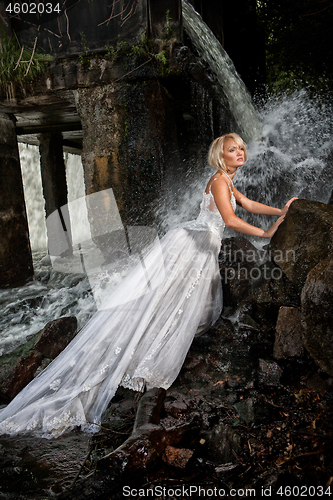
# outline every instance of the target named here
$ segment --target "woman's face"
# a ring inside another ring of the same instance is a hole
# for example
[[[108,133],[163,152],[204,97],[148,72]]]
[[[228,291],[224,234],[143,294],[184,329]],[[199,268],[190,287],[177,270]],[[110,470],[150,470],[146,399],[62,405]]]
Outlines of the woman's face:
[[[245,149],[243,146],[239,146],[236,142],[231,139],[227,139],[224,144],[223,155],[225,164],[228,169],[233,169],[238,167],[244,165],[245,161]]]

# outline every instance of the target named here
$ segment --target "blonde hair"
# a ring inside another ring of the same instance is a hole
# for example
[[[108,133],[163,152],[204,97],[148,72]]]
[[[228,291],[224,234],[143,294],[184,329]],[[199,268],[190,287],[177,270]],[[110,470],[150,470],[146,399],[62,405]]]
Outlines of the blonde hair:
[[[216,169],[221,170],[226,172],[227,170],[224,159],[224,146],[226,141],[230,139],[234,141],[239,147],[244,147],[245,153],[245,161],[247,157],[247,150],[246,145],[242,139],[238,134],[234,133],[227,133],[215,139],[212,143],[209,149],[208,156],[208,162],[211,167]]]

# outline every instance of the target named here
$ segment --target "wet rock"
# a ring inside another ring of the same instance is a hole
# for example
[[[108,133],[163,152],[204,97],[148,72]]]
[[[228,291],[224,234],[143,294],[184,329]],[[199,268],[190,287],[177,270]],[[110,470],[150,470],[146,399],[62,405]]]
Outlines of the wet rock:
[[[332,249],[333,241],[333,206],[318,202],[299,199],[293,202],[284,220],[271,240],[269,247],[274,257],[275,262],[295,285],[300,293],[308,274],[319,262],[327,257]]]
[[[262,359],[259,359],[258,380],[260,384],[268,386],[275,386],[279,385],[281,377],[283,372],[282,368],[275,362]]]
[[[77,321],[75,317],[66,317],[52,321],[46,325],[44,329],[35,335],[24,345],[17,348],[9,354],[0,357],[0,403],[7,403],[13,399],[34,377],[43,367],[47,366],[49,360],[55,358],[69,343],[75,335],[77,328]]]
[[[251,277],[253,273],[253,269],[257,266],[260,261],[260,256],[257,249],[245,238],[241,236],[235,236],[237,237],[225,239],[221,248],[220,257],[220,273],[222,281],[225,306],[236,306],[241,301],[250,297],[251,293]]]
[[[274,327],[276,322],[279,308],[283,305],[295,305],[299,303],[298,293],[294,286],[280,268],[273,260],[272,255],[267,249],[259,250],[244,238],[238,236],[234,238],[229,238],[223,246],[220,256],[220,272],[222,280],[225,307],[239,308],[241,304],[246,307],[253,320],[263,327]]]
[[[13,399],[33,378],[44,357],[37,352],[33,351],[24,357],[21,357],[14,366],[12,371],[1,382],[1,389],[2,395],[4,400],[9,401]]]
[[[325,372],[332,376],[333,374],[333,345],[332,341],[333,335],[333,312],[332,308],[333,300],[333,259],[331,256],[322,261],[309,273],[301,294],[302,314],[303,340],[304,345],[319,367]]]
[[[308,389],[311,390],[321,393],[324,391],[328,390],[330,386],[328,382],[323,379],[318,373],[314,373],[307,379],[305,384]]]
[[[134,477],[148,471],[152,464],[160,457],[162,457],[168,445],[174,447],[186,436],[195,436],[199,430],[199,422],[195,419],[180,425],[166,429],[160,422],[160,414],[166,394],[166,390],[159,388],[153,388],[146,392],[141,398],[139,402],[136,416],[131,436],[120,446],[117,449],[98,460],[97,466],[98,472],[97,477],[101,474],[106,473],[108,477],[109,492],[115,486],[119,485],[125,478]],[[79,490],[83,491],[86,487],[95,483],[95,478],[93,477],[79,485]],[[72,498],[72,496],[64,496],[64,498]]]
[[[201,456],[208,457],[218,464],[222,464],[227,463],[234,459],[235,453],[237,454],[241,447],[241,437],[231,426],[225,425],[221,422],[208,430],[200,434],[200,445],[201,443],[200,452]]]
[[[0,403],[8,403],[11,398],[6,394],[12,384],[12,380],[17,377],[17,372],[15,375],[15,369],[16,363],[20,363],[20,359],[21,360],[29,356],[30,352],[32,352],[35,343],[40,334],[37,334],[31,338],[23,345],[18,347],[10,353],[0,357]]]
[[[180,448],[176,448],[171,446],[167,446],[165,450],[162,458],[164,462],[165,462],[169,465],[179,468],[185,468],[187,464],[193,455],[194,451],[189,449]]]
[[[277,409],[271,404],[257,397],[251,397],[234,404],[234,407],[243,421],[248,424],[256,424],[254,425],[262,424],[271,420],[275,418],[277,414]]]
[[[27,436],[10,437],[6,436],[0,436],[0,498],[8,500],[43,500],[55,498],[56,494],[69,487],[78,473],[87,453],[87,449],[89,438],[88,434],[72,432],[55,440],[51,440]]]
[[[35,344],[34,349],[42,354],[44,357],[53,359],[69,344],[76,334],[77,330],[77,318],[72,316],[73,317],[63,317],[50,322],[45,326],[39,339]]]
[[[166,412],[172,416],[176,418],[179,417],[188,411],[188,408],[186,404],[183,400],[177,400],[166,400],[164,406]]]
[[[224,479],[230,475],[234,474],[236,470],[240,469],[239,468],[239,464],[236,464],[232,462],[231,462],[219,466],[215,468],[215,473],[219,478],[220,476]]]
[[[273,352],[273,356],[277,359],[281,359],[291,357],[301,357],[304,353],[304,349],[302,340],[301,323],[301,312],[299,308],[289,307],[281,307],[279,311],[276,327],[275,340]]]

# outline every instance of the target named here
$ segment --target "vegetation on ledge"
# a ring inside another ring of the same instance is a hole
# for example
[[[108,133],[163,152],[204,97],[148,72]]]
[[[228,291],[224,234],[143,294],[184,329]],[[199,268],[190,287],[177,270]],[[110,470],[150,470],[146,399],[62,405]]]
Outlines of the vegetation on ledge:
[[[19,41],[15,33],[9,36],[2,32],[0,42],[0,93],[6,95],[7,99],[14,99],[18,90],[25,94],[26,85],[30,83],[44,73],[48,62],[52,59],[49,55],[38,53],[36,50],[37,37],[32,48],[21,46]]]

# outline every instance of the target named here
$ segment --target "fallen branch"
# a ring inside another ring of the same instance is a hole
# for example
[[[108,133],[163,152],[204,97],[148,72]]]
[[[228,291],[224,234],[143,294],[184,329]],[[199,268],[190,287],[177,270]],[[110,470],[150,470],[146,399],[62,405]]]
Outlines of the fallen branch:
[[[140,400],[136,418],[132,434],[121,446],[111,453],[99,460],[97,466],[98,470],[108,470],[111,478],[113,482],[118,482],[123,476],[131,477],[141,471],[146,470],[158,457],[162,455],[166,447],[172,445],[178,444],[187,432],[197,426],[191,422],[175,427],[168,429],[164,429],[160,423],[160,413],[165,397],[166,392],[162,389],[153,389],[145,394]]]
[[[150,390],[143,395],[140,400],[132,433],[128,439],[118,448],[98,461],[95,472],[75,484],[75,489],[68,490],[59,496],[62,500],[75,498],[76,500],[85,499],[97,500],[104,498],[105,493],[109,494],[125,480],[132,479],[145,472],[155,463],[157,458],[161,457],[167,446],[176,445],[190,432],[193,437],[193,432],[199,429],[199,422],[193,420],[180,426],[165,429],[160,422],[160,414],[166,394],[164,389],[156,388]]]

